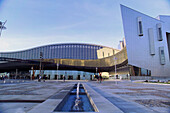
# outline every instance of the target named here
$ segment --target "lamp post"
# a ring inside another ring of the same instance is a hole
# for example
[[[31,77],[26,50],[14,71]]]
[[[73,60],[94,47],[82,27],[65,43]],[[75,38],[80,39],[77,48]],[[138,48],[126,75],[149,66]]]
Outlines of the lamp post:
[[[57,81],[59,76],[58,73],[59,64],[57,62]]]
[[[39,79],[41,82],[41,73],[42,75],[41,71],[42,63],[43,56],[43,52],[40,52],[40,71],[39,76],[40,74]]]
[[[117,60],[116,56],[114,56],[115,68],[115,74],[117,80],[117,74],[116,65],[117,64],[116,60]],[[117,82],[116,80],[116,85],[117,83]]]
[[[95,78],[96,76],[99,81],[99,76],[97,74],[97,70],[98,68],[96,66],[96,74]]]
[[[97,72],[98,68],[96,66],[96,74],[97,76]]]
[[[114,57],[115,67],[115,76],[117,72],[116,67],[116,62],[117,64],[116,60],[117,60],[116,56]]]
[[[15,80],[17,78],[18,70],[19,69],[16,69]]]
[[[117,63],[117,59],[115,55],[114,57],[113,60],[114,58],[115,68],[115,74],[117,80],[117,69],[116,65]]]
[[[31,77],[30,77],[32,81],[33,76],[32,78],[34,71],[33,65],[31,68],[32,72]]]

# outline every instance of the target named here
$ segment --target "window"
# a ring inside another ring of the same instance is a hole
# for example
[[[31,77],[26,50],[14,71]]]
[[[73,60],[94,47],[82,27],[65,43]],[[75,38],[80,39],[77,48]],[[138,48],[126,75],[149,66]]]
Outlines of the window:
[[[157,36],[158,34],[157,38],[158,36],[158,41],[162,41],[163,40],[162,35],[162,27],[160,22],[158,25],[157,23]]]
[[[162,49],[161,51],[161,55],[164,55],[164,51]]]
[[[139,36],[143,36],[143,32],[142,23],[142,18],[140,17],[137,18],[138,26],[138,34]]]
[[[154,38],[153,30],[154,29],[150,28],[148,30],[149,41],[149,45],[150,53],[151,55],[155,55],[155,51]]]
[[[142,22],[140,20],[139,22],[140,34],[142,34],[143,33],[142,28]]]
[[[160,58],[160,62],[163,66],[165,64],[165,60],[164,47],[159,47]]]
[[[168,47],[169,57],[169,61],[170,59],[170,33],[166,33],[167,41]]]

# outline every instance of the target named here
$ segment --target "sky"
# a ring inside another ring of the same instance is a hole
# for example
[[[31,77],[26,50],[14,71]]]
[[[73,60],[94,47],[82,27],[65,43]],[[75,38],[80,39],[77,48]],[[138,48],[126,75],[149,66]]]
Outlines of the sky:
[[[2,35],[0,38],[0,52],[15,51],[22,50],[44,45],[62,43],[84,43],[97,44],[110,47],[117,48],[120,40],[124,38],[123,27],[120,8],[120,4],[121,4],[146,14],[152,17],[156,17],[159,15],[170,15],[170,0],[0,0],[0,21],[7,21],[6,25],[7,29],[3,30]]]

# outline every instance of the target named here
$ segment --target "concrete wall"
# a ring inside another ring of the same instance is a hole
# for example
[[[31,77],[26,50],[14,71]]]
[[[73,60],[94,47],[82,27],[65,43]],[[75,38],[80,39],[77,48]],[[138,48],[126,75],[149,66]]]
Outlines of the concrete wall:
[[[111,56],[114,54],[114,50],[109,48],[103,48],[98,50],[97,51],[97,55],[98,59],[99,59]]]
[[[170,17],[168,16],[162,16],[158,17],[162,20],[160,20],[153,18],[141,13],[122,5],[121,4],[122,18],[123,22],[124,32],[126,43],[127,52],[128,60],[128,64],[143,68],[150,70],[151,70],[151,75],[154,76],[162,76],[160,77],[166,76],[170,76],[170,63],[168,49],[167,45],[166,32],[170,32]],[[139,16],[142,20],[142,22],[143,36],[139,36],[138,33],[138,26],[137,19]],[[163,47],[164,49],[165,59],[165,63],[163,66],[160,61],[160,56],[159,47]],[[162,26],[162,35],[163,39],[162,41],[158,41],[158,36],[157,27],[156,27],[159,22]],[[148,29],[151,28],[153,31],[153,42],[150,46],[150,38],[148,33]],[[151,46],[153,46],[152,47],[154,54],[151,54]]]
[[[98,59],[105,58],[113,55],[119,52],[120,52],[120,50],[109,48],[104,48],[97,50],[97,55]]]

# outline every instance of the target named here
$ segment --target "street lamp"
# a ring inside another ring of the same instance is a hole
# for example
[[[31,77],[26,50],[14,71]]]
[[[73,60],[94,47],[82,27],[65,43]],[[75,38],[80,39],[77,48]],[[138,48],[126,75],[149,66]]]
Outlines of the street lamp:
[[[96,66],[96,74],[97,76],[97,72],[98,68]]]
[[[16,69],[15,80],[17,78],[18,70],[19,69]]]
[[[58,73],[59,64],[57,62],[57,81],[59,76]]]
[[[40,52],[40,74],[38,75],[40,75],[39,79],[41,82],[41,76],[42,72],[41,74],[42,62],[43,56],[43,52]]]
[[[31,70],[32,70],[31,77],[30,77],[32,81],[32,79],[34,77],[32,77],[34,73],[34,69],[32,65]]]
[[[114,56],[115,68],[115,76],[117,72],[116,67],[116,62],[117,64],[116,60],[117,60],[116,56]]]

